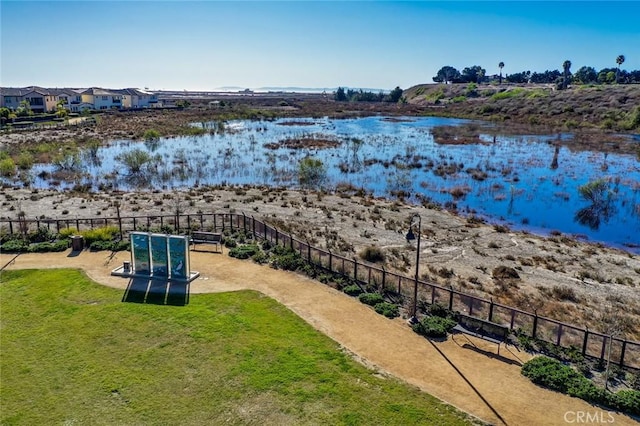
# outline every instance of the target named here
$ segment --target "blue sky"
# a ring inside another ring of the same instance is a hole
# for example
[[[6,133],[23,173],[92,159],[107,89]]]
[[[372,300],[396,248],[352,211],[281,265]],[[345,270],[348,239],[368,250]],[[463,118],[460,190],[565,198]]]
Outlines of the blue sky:
[[[582,66],[615,67],[615,57],[621,53],[627,57],[622,69],[640,69],[640,2],[536,2],[442,1],[438,2],[324,1],[319,2],[239,1],[53,1],[45,2],[0,0],[0,85],[13,87],[31,85],[50,87],[147,87],[151,89],[210,90],[224,86],[253,88],[269,86],[328,87],[340,86],[389,89],[430,82],[440,67],[450,65],[462,70],[465,66],[482,65],[490,75],[498,72],[497,63],[505,62],[504,73],[561,69],[564,60],[570,59],[573,72]]]

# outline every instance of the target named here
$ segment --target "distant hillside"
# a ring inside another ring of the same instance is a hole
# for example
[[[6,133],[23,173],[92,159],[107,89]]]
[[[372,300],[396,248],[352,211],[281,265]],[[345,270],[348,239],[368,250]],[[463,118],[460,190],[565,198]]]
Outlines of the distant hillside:
[[[598,129],[636,133],[640,132],[640,85],[617,85],[575,86],[563,91],[555,89],[554,85],[515,85],[509,84],[497,85],[479,85],[471,84],[432,84],[418,85],[405,90],[403,94],[409,104],[425,107],[432,110],[431,114],[498,121],[510,121],[523,124],[542,125],[556,129]]]

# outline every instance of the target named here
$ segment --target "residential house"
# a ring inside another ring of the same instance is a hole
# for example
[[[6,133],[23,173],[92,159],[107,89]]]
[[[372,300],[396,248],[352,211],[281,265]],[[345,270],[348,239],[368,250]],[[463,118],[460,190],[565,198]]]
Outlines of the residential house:
[[[80,89],[61,88],[50,89],[33,86],[22,88],[0,88],[0,107],[6,107],[13,110],[18,109],[22,101],[28,101],[33,112],[38,113],[56,111],[59,103],[66,109],[72,112],[81,112],[86,109],[93,110],[99,110],[131,108],[147,108],[160,106],[156,93],[138,89],[123,89],[115,90],[98,88]]]
[[[92,104],[94,110],[104,110],[114,108],[120,109],[123,108],[123,96],[115,91],[98,88],[89,88],[81,93],[81,99],[83,103]]]
[[[26,90],[18,88],[0,88],[0,107],[5,107],[14,110],[18,108],[23,99],[22,97]]]
[[[55,111],[57,101],[55,96],[49,93],[50,92],[46,89],[34,86],[27,88],[27,92],[22,95],[22,99],[28,102],[32,111],[35,113],[42,113],[51,111]]]
[[[159,106],[157,95],[151,92],[133,88],[123,89],[117,90],[118,93],[122,94],[123,98],[123,108],[132,108],[134,109],[155,107]]]

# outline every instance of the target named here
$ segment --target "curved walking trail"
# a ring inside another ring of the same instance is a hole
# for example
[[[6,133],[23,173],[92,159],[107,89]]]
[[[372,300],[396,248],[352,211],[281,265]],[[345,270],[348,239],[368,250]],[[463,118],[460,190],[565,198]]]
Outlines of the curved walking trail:
[[[247,261],[238,260],[222,254],[192,251],[191,256],[191,268],[202,275],[190,284],[190,294],[243,290],[249,289],[258,291],[279,301],[320,331],[324,333],[354,354],[357,359],[378,370],[399,378],[442,400],[493,424],[520,426],[577,424],[587,419],[592,424],[638,425],[631,418],[537,386],[520,374],[520,365],[532,356],[511,346],[501,347],[499,356],[496,344],[457,334],[442,342],[436,342],[420,337],[412,331],[403,319],[389,320],[352,298],[321,283],[291,272],[276,270]],[[111,276],[110,271],[130,259],[128,251],[112,254],[84,251],[78,254],[60,253],[34,254],[21,255],[11,262],[12,255],[0,255],[0,265],[10,262],[6,269],[69,267],[84,269],[93,280],[108,286],[125,290],[130,280],[124,278]]]

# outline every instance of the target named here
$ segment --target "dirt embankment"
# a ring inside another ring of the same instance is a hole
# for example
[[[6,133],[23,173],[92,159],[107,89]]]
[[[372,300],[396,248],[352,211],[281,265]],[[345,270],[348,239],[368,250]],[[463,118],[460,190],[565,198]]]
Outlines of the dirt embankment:
[[[535,132],[540,130],[608,132],[621,132],[636,133],[640,132],[640,85],[619,85],[571,86],[566,90],[556,90],[554,85],[476,84],[429,84],[415,86],[405,90],[404,94],[409,104],[418,105],[430,110],[430,114],[479,119],[523,126]]]

